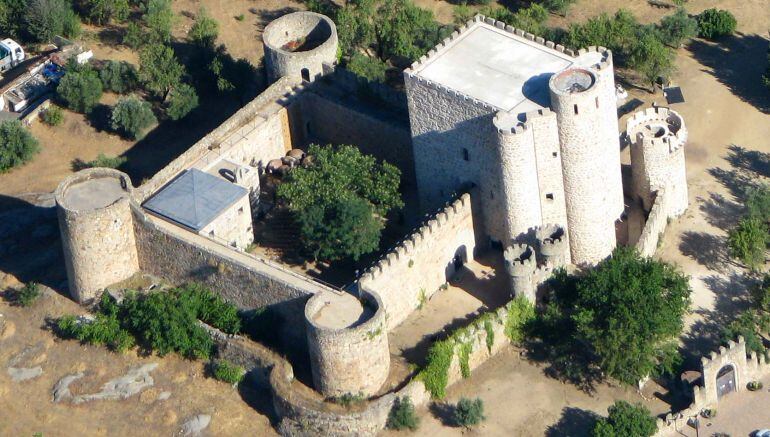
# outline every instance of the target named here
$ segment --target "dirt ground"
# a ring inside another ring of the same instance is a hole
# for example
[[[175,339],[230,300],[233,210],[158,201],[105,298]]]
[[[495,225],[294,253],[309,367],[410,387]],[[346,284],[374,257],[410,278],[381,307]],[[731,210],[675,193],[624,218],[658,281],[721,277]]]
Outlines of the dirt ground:
[[[150,435],[175,435],[188,418],[198,414],[212,415],[207,435],[276,435],[265,412],[269,410],[269,394],[234,388],[206,376],[202,362],[191,362],[172,355],[161,358],[156,356],[139,356],[134,352],[122,354],[108,352],[104,347],[82,346],[76,341],[56,339],[47,328],[47,320],[66,314],[82,313],[82,309],[69,299],[49,290],[30,308],[14,307],[4,300],[0,301],[0,402],[0,436],[28,436],[40,431],[44,436],[91,436],[134,435],[138,429],[151,430]],[[73,394],[97,392],[105,381],[124,375],[129,369],[149,363],[158,363],[159,367],[150,373],[155,385],[125,400],[98,400],[77,405],[66,402],[52,403],[52,388],[63,376],[83,371],[87,375],[71,387]],[[42,366],[42,375],[24,382],[13,382],[6,370],[13,359],[26,349],[31,352],[16,367]],[[170,397],[164,401],[157,398],[161,392],[170,392]]]

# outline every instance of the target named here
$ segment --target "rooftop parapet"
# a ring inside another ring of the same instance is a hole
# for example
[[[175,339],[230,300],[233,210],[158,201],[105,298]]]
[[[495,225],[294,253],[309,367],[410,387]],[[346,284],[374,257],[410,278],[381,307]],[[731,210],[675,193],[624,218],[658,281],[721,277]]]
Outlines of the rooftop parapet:
[[[670,153],[677,151],[686,143],[688,135],[682,116],[676,112],[666,107],[652,107],[635,113],[627,120],[626,131],[628,140],[633,144],[653,146],[663,146],[667,147]]]

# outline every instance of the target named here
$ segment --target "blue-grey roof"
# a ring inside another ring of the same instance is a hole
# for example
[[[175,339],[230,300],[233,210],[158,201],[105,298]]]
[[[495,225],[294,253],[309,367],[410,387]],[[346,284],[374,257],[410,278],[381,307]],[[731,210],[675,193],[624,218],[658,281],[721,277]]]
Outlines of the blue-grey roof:
[[[224,211],[244,196],[248,195],[248,190],[242,187],[196,169],[189,169],[151,197],[143,206],[148,210],[166,219],[197,231],[205,227]]]

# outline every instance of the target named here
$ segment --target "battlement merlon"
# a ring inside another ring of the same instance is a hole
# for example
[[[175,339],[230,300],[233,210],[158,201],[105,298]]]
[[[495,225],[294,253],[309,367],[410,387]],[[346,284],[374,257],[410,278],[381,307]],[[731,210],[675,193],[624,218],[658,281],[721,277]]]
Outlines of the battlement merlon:
[[[665,107],[653,107],[634,113],[626,122],[626,133],[630,143],[650,147],[666,147],[670,153],[676,152],[686,144],[688,137],[688,133],[682,116],[672,109]],[[652,131],[652,126],[659,130]]]
[[[377,279],[382,273],[384,268],[390,266],[398,260],[411,256],[414,251],[415,246],[419,245],[424,239],[429,238],[435,232],[450,221],[450,216],[463,213],[468,210],[471,205],[471,198],[469,193],[463,193],[454,200],[449,202],[432,216],[425,220],[421,226],[408,236],[399,244],[377,261],[360,276],[359,281],[362,284]]]
[[[504,251],[504,262],[506,269],[511,276],[516,277],[524,277],[532,275],[535,272],[537,265],[535,253],[531,246],[524,244],[513,244],[513,245],[506,247]]]

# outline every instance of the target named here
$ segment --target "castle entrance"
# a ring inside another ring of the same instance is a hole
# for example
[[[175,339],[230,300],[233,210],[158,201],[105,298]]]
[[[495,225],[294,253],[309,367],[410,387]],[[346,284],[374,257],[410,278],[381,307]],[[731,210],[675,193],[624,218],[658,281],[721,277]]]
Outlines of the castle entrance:
[[[720,369],[718,373],[716,378],[717,390],[717,395],[720,399],[722,396],[734,391],[736,387],[735,372],[735,368],[731,365],[726,365]]]

